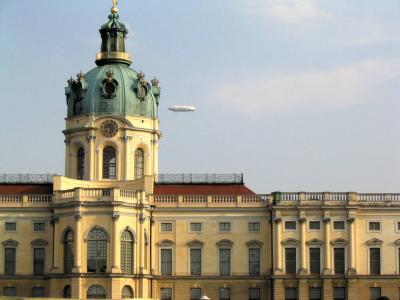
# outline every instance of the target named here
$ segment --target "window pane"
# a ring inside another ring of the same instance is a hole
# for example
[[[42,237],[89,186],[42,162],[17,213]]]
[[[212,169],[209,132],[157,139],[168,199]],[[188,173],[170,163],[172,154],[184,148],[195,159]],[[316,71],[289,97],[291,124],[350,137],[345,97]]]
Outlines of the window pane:
[[[219,249],[220,270],[220,275],[225,276],[229,276],[231,272],[231,249]]]
[[[43,222],[35,222],[34,225],[34,231],[45,231],[45,223]]]
[[[220,288],[219,291],[219,299],[222,300],[230,300],[230,288]]]
[[[16,257],[16,249],[14,248],[5,248],[5,275],[6,275],[10,276],[15,275]]]
[[[6,222],[5,225],[5,230],[8,231],[16,231],[16,222]]]
[[[172,275],[172,249],[161,249],[161,275]]]
[[[191,275],[201,275],[201,249],[190,249],[190,261]]]
[[[16,296],[16,288],[14,287],[4,287],[4,296],[9,296],[11,297]]]
[[[170,288],[161,288],[160,292],[161,296],[161,300],[171,300],[172,298],[172,289]]]
[[[253,249],[249,249],[249,275],[254,276],[259,276],[260,274],[260,250],[259,248],[255,248]]]
[[[202,223],[190,223],[190,231],[196,232],[200,232],[202,229]]]
[[[71,292],[71,287],[70,285],[66,285],[64,288],[63,293],[63,298],[71,298],[72,290]]]
[[[368,223],[369,227],[369,230],[372,231],[380,231],[381,225],[381,224],[382,223],[373,221]]]
[[[129,299],[134,298],[134,294],[132,289],[131,287],[126,285],[127,286],[124,286],[121,293],[122,299]]]
[[[126,230],[122,233],[121,240],[121,249],[120,253],[121,257],[121,272],[123,273],[132,274],[133,272],[133,237],[130,231]]]
[[[166,222],[162,223],[161,224],[161,231],[164,232],[172,232],[172,223],[170,222],[166,223]]]
[[[116,177],[116,153],[114,148],[112,147],[106,147],[103,152],[103,178],[108,179],[115,179]]]
[[[343,248],[334,248],[334,270],[335,274],[345,274],[345,249]]]
[[[64,240],[64,272],[67,273],[72,273],[72,269],[74,264],[74,238],[73,233],[70,229],[65,235]]]
[[[285,229],[288,230],[296,230],[297,222],[295,221],[285,221]]]
[[[380,248],[370,248],[370,273],[374,275],[379,275],[380,273]]]
[[[40,275],[44,274],[45,256],[45,249],[43,248],[35,248],[34,251],[34,275]]]
[[[309,250],[310,260],[309,258],[310,264],[310,273],[313,274],[320,274],[320,248],[310,248]]]
[[[135,154],[135,179],[139,179],[143,177],[144,175],[144,154],[142,149],[136,149]]]
[[[248,231],[253,232],[259,232],[260,230],[260,223],[258,222],[249,222],[248,225]]]
[[[322,299],[321,296],[322,296],[321,289],[322,288],[310,288],[309,291],[310,295],[310,299],[316,300],[318,299]]]
[[[297,288],[285,288],[285,300],[296,300],[297,298]]]
[[[33,297],[35,298],[39,298],[44,297],[44,288],[42,287],[34,287],[33,290]]]
[[[343,221],[334,221],[333,224],[333,228],[336,230],[344,230],[345,228],[345,222]]]
[[[229,222],[220,222],[219,225],[219,231],[224,232],[229,232],[231,229],[231,223]]]
[[[87,298],[90,299],[105,299],[106,297],[106,292],[104,288],[100,285],[94,285],[90,286],[87,292]]]
[[[346,299],[346,289],[343,287],[335,287],[334,290],[334,300],[342,300]]]
[[[190,300],[200,300],[201,296],[201,289],[199,288],[191,288],[190,291]]]
[[[89,272],[102,273],[106,272],[107,266],[107,237],[104,231],[100,229],[95,229],[90,232],[88,237],[87,260],[87,271]]]
[[[77,177],[78,179],[82,180],[84,179],[85,171],[85,152],[84,148],[79,148],[77,155]]]
[[[321,225],[320,221],[309,221],[309,229],[312,230],[320,230],[320,223]]]
[[[380,296],[381,298],[381,288],[379,287],[371,287],[370,290],[370,298],[371,300],[375,300],[379,298]]]
[[[249,291],[249,300],[260,300],[260,289],[258,288],[250,288]]]
[[[297,270],[296,261],[296,248],[285,248],[285,261],[286,273],[289,274],[296,274],[296,268]]]

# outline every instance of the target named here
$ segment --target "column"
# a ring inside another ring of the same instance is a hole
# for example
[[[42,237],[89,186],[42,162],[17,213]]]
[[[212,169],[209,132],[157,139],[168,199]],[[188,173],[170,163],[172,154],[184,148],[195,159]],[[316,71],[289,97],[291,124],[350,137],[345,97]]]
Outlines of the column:
[[[306,219],[304,218],[299,218],[300,230],[300,253],[299,258],[300,256],[300,262],[299,266],[300,266],[299,270],[299,274],[306,274],[307,272],[307,263],[306,242]]]
[[[126,136],[122,136],[122,139],[124,143],[124,156],[122,165],[121,165],[123,169],[123,180],[128,180],[129,175],[129,171],[130,165],[128,164],[129,160],[129,154],[130,156],[129,147],[129,141],[133,138],[130,136],[124,135]]]
[[[118,224],[119,216],[120,218],[119,212],[113,212],[113,217],[112,215],[113,222],[112,235],[111,239],[112,247],[112,268],[111,272],[114,273],[119,273],[121,272],[119,263],[120,259],[120,235],[118,231]]]
[[[281,237],[282,227],[282,219],[280,218],[275,218],[272,225],[274,226],[274,234],[275,238],[274,242],[275,246],[274,248],[275,266],[274,274],[280,274],[283,272],[282,255]]]
[[[355,255],[355,245],[356,243],[355,238],[356,240],[355,233],[355,219],[350,217],[348,218],[349,236],[349,263],[348,274],[356,274]]]
[[[51,273],[57,273],[61,272],[59,264],[60,260],[59,259],[58,254],[61,253],[61,245],[60,238],[61,238],[59,230],[60,229],[59,222],[59,218],[56,217],[51,220],[51,224],[53,227],[53,233],[54,231],[53,238],[53,242],[52,259],[53,261]]]
[[[70,143],[69,138],[65,137],[67,138],[64,140],[66,148],[65,159],[65,175],[66,177],[70,177]]]
[[[88,163],[87,162],[88,169],[86,172],[85,176],[88,176],[84,178],[86,178],[91,181],[94,180],[95,174],[95,154],[94,156],[95,150],[95,144],[96,136],[95,136],[91,134],[89,135],[88,135],[87,139],[89,143],[89,149],[88,154],[89,154],[85,159]]]
[[[82,264],[82,238],[83,240],[82,231],[82,212],[78,211],[76,212],[75,213],[75,228],[74,243],[75,257],[74,262],[73,273],[80,273],[83,271],[81,266]]]
[[[331,261],[331,257],[330,238],[330,229],[331,219],[329,218],[325,218],[323,219],[324,227],[324,266],[323,273],[324,275],[328,275],[332,273]]]

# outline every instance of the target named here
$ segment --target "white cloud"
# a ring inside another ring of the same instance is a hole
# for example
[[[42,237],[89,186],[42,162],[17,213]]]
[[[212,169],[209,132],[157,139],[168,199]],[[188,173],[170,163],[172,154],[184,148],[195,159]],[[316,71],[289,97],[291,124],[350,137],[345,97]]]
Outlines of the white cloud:
[[[370,60],[326,71],[310,71],[298,74],[294,74],[275,77],[267,76],[261,76],[257,79],[233,82],[223,84],[216,88],[210,97],[214,101],[228,107],[249,115],[258,115],[263,113],[301,109],[339,109],[353,106],[364,101],[370,100],[370,96],[376,92],[381,85],[388,81],[396,78],[400,79],[400,62],[396,61],[374,60]]]
[[[310,0],[242,0],[243,4],[244,4],[254,12],[261,15],[271,17],[279,21],[290,23],[302,23],[311,21],[311,20],[327,16],[327,13],[315,5],[314,1]]]

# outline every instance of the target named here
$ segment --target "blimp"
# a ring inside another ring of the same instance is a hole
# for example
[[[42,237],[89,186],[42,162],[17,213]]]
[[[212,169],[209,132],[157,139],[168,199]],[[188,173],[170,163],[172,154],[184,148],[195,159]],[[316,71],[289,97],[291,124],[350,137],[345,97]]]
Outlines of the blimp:
[[[177,112],[191,112],[196,110],[197,108],[194,106],[178,105],[174,106],[172,106],[168,108],[170,111]]]

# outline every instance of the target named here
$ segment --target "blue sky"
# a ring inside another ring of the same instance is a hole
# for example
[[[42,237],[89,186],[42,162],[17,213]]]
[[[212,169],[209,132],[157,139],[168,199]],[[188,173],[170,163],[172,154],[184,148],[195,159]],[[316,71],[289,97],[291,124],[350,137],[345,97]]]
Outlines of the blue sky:
[[[259,193],[278,191],[321,191],[398,192],[400,175],[399,104],[400,70],[400,2],[396,0],[375,1],[363,0],[222,0],[216,1],[150,0],[146,1],[120,0],[120,18],[130,29],[127,46],[134,59],[132,67],[145,73],[148,79],[156,75],[162,87],[160,116],[163,135],[160,148],[160,172],[216,173],[244,172],[246,184]],[[64,139],[62,133],[66,111],[64,89],[67,79],[82,70],[86,72],[93,68],[95,55],[100,45],[98,30],[106,19],[112,0],[40,0],[16,0],[0,2],[0,44],[1,128],[0,173],[64,173]],[[168,112],[168,105],[195,104],[199,110],[194,113],[180,114]]]

